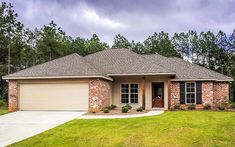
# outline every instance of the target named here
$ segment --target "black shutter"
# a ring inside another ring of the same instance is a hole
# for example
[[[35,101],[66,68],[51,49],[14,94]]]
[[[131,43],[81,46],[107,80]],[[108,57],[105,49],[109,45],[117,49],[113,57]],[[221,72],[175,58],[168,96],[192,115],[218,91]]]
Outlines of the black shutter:
[[[196,104],[202,104],[202,82],[201,81],[197,81],[196,84]]]
[[[185,104],[185,82],[180,82],[180,104]]]

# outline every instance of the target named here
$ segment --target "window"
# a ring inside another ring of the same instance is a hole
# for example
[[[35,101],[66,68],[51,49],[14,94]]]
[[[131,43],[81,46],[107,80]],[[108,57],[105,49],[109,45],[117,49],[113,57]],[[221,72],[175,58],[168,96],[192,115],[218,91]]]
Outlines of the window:
[[[186,82],[185,87],[185,93],[186,103],[189,104],[195,104],[196,100],[195,101],[196,97],[196,91],[195,82]]]
[[[138,103],[138,97],[139,85],[137,84],[121,84],[121,103],[130,103],[135,104],[133,103]]]

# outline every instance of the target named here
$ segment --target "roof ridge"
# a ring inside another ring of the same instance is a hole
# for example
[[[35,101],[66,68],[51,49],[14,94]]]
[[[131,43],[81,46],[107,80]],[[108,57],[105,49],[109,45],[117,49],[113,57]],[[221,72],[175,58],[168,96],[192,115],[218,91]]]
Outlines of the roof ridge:
[[[130,52],[130,49],[126,48],[106,48],[106,49],[96,52],[95,52],[91,54],[89,54],[83,57],[86,57],[100,53],[109,51],[114,50],[129,50]],[[133,52],[133,51],[132,50],[132,52]]]

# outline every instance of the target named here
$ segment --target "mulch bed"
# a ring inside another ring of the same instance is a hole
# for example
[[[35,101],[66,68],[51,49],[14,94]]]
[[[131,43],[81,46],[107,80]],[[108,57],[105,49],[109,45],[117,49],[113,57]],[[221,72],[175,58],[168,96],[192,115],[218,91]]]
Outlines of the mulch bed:
[[[126,113],[122,113],[121,109],[113,109],[115,110],[110,110],[110,112],[108,113],[104,113],[103,111],[94,113],[88,112],[89,113],[85,113],[85,115],[128,115],[137,114],[141,114],[149,112],[148,110],[144,110],[143,112],[137,112],[136,109],[132,109],[130,110]]]

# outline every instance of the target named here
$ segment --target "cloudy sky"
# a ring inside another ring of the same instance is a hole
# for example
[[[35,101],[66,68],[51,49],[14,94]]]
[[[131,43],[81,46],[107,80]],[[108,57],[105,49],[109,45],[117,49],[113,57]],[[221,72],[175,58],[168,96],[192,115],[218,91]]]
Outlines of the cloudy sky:
[[[25,24],[26,27],[31,28],[40,27],[48,23],[53,20],[69,35],[74,37],[78,36],[86,38],[90,38],[91,34],[97,33],[101,40],[111,44],[115,35],[120,33],[129,39],[129,40],[142,41],[155,32],[164,31],[172,34],[175,32],[179,32],[191,30],[204,31],[210,30],[214,32],[221,30],[227,33],[231,34],[233,29],[235,29],[235,0],[79,0],[10,0],[6,2],[11,2],[19,16],[20,21]]]

